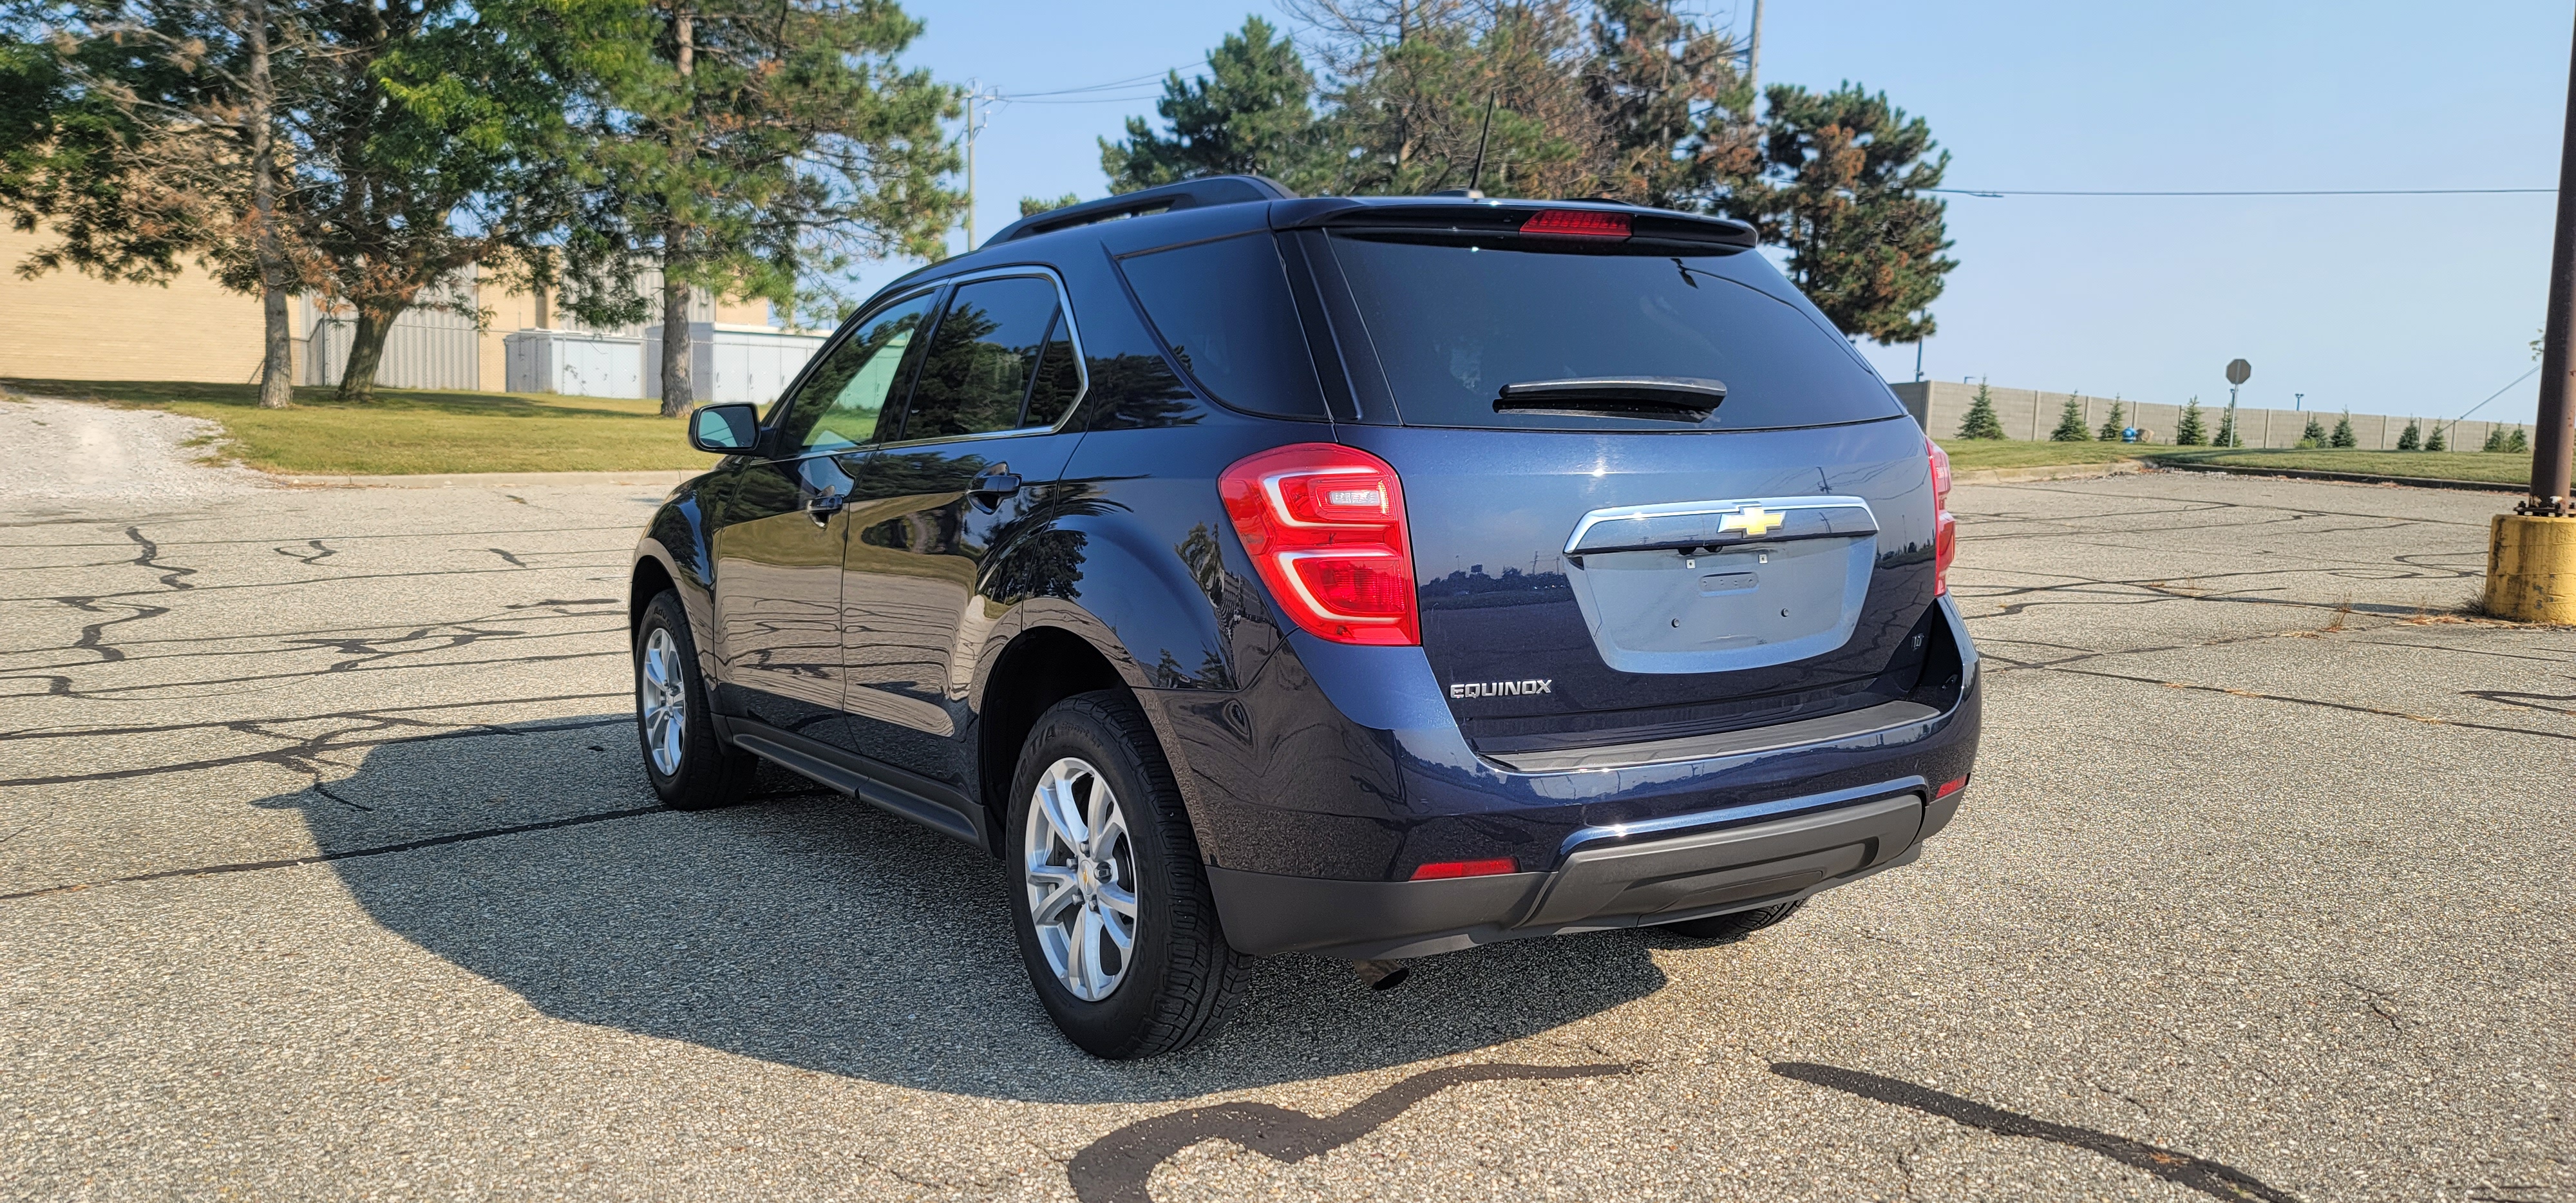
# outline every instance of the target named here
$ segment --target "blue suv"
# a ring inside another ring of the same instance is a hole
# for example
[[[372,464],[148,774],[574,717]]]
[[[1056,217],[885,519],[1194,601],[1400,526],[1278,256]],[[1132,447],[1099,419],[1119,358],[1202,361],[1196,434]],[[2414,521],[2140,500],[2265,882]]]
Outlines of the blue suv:
[[[1389,984],[1404,960],[1500,940],[1644,925],[1717,940],[1769,926],[1816,892],[1907,862],[1956,812],[1979,737],[1977,659],[1943,582],[1954,542],[1946,461],[1851,345],[1761,256],[1741,223],[1608,202],[1299,197],[1257,177],[1212,177],[1027,217],[975,251],[903,277],[857,311],[766,414],[735,404],[697,409],[690,438],[722,461],[669,495],[639,541],[630,585],[642,752],[659,796],[682,810],[736,802],[762,759],[998,855],[1011,879],[1017,939],[1037,995],[1070,1040],[1103,1058],[1165,1053],[1212,1031],[1241,989],[1250,958],[1299,951],[1347,959]]]

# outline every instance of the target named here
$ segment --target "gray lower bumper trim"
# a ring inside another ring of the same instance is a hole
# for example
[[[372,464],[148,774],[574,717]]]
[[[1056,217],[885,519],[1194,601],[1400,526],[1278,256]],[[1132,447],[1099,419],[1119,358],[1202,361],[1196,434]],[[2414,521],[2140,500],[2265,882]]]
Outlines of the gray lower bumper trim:
[[[1207,872],[1228,940],[1239,950],[1259,956],[1303,950],[1356,959],[1421,956],[1522,937],[1674,921],[1800,897],[1899,864],[1918,843],[1927,810],[1920,795],[1911,792],[1781,819],[1689,835],[1577,849],[1554,874],[1524,873],[1446,881],[1378,882],[1306,878],[1210,867]]]

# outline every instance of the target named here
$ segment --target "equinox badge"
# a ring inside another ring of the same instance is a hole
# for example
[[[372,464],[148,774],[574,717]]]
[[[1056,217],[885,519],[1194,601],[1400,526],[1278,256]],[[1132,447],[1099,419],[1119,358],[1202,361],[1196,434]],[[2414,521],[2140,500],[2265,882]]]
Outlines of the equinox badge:
[[[1467,683],[1453,683],[1448,687],[1452,699],[1547,694],[1551,692],[1552,679],[1530,679],[1528,680]]]

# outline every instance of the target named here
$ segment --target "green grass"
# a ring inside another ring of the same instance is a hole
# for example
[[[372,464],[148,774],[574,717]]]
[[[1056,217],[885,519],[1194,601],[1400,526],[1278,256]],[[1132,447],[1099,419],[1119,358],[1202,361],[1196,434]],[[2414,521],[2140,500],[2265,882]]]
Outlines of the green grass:
[[[2098,442],[2057,442],[2010,440],[1943,440],[1939,443],[1949,456],[1954,471],[2101,463],[2140,458],[2158,449],[2152,446]]]
[[[704,468],[715,460],[687,446],[682,422],[659,417],[657,401],[492,393],[381,389],[372,405],[338,403],[328,387],[298,388],[293,409],[259,410],[256,386],[144,381],[73,381],[4,379],[0,389],[33,396],[65,398],[168,411],[217,421],[228,436],[220,452],[254,468],[275,473],[364,475],[546,471],[625,471]]]
[[[1943,440],[1955,471],[2100,463],[2135,458],[2163,466],[2182,467],[2203,464],[2242,468],[2344,472],[2371,475],[2523,484],[2528,482],[2530,459],[2527,454],[2313,449],[2225,449],[2091,442],[2066,443],[2014,440]]]
[[[2466,452],[2411,452],[2378,450],[2147,448],[2148,458],[2161,465],[2180,467],[2203,464],[2243,468],[2269,468],[2521,484],[2529,483],[2530,454]]]

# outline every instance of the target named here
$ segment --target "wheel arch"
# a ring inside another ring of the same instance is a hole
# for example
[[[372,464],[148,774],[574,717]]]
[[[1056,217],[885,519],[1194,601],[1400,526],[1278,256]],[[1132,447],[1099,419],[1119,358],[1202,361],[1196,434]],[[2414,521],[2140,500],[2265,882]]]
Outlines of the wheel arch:
[[[1137,693],[1108,657],[1080,634],[1060,626],[1041,625],[1024,628],[1005,644],[982,681],[976,753],[981,804],[990,816],[991,850],[1000,855],[1008,840],[1005,830],[1019,750],[1041,714],[1066,697],[1112,688],[1134,699]]]

